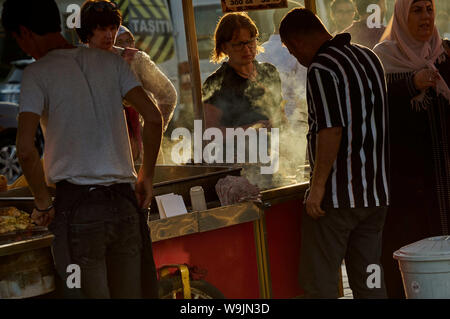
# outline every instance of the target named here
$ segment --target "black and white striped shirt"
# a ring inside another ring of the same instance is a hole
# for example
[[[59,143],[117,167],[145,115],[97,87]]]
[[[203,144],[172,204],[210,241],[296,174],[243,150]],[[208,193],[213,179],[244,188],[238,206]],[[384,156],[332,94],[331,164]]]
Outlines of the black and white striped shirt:
[[[322,203],[323,207],[346,208],[353,208],[387,206],[389,202],[389,183],[388,118],[386,86],[383,68],[377,56],[370,49],[358,45],[350,44],[350,35],[346,33],[338,35],[324,44],[317,53],[308,69],[307,86],[307,95],[309,119],[308,148],[311,172],[314,168],[316,142],[318,133],[321,129],[333,127],[343,127],[342,138],[339,151],[327,181],[325,194]]]

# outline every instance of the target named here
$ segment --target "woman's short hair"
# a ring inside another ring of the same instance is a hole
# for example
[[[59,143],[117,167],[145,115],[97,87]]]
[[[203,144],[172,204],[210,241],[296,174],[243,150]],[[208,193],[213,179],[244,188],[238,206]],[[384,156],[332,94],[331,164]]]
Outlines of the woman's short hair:
[[[244,12],[237,12],[235,13],[228,13],[223,16],[219,21],[216,27],[214,34],[214,48],[211,57],[211,62],[220,63],[228,56],[222,49],[224,43],[231,41],[236,32],[241,29],[245,29],[249,31],[252,38],[257,38],[259,35],[258,29],[252,19]],[[259,52],[263,49],[258,45],[257,48],[257,52]]]
[[[280,24],[279,33],[281,39],[283,43],[287,43],[290,37],[294,37],[297,35],[308,35],[320,33],[328,33],[326,28],[321,21],[313,12],[308,9],[304,8],[295,8],[290,11],[283,19]]]
[[[88,43],[89,39],[93,34],[93,31],[98,27],[106,27],[112,25],[119,27],[122,22],[122,16],[120,11],[118,7],[114,3],[109,0],[87,0],[82,6],[80,14],[80,28],[76,29],[78,35],[82,43]]]

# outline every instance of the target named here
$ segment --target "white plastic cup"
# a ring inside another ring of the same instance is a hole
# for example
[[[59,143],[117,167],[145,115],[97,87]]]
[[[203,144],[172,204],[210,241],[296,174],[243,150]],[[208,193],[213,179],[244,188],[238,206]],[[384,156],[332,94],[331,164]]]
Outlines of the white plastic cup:
[[[195,186],[190,189],[190,194],[192,210],[195,211],[202,211],[207,209],[207,207],[204,192],[202,187],[200,186]]]

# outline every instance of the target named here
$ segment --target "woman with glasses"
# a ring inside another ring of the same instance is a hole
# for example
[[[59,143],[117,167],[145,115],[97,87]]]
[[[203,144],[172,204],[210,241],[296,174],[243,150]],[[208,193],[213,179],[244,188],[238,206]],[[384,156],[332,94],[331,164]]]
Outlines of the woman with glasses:
[[[163,127],[165,132],[172,117],[177,101],[177,94],[173,85],[145,52],[134,49],[134,38],[130,31],[121,25],[122,21],[122,16],[120,11],[116,5],[108,0],[88,0],[83,5],[81,9],[81,27],[76,29],[81,41],[86,44],[91,48],[106,50],[120,55],[129,63],[132,70],[150,97],[155,101],[161,112],[164,120]],[[135,163],[140,161],[142,148],[141,129],[138,113],[132,107],[125,107],[130,137]],[[125,47],[114,46],[118,32],[119,30],[119,44],[126,45]],[[133,38],[132,42],[124,36],[126,36]],[[125,101],[125,106],[129,106]]]
[[[218,23],[214,36],[215,44],[211,60],[216,63],[222,63],[221,67],[207,78],[202,88],[205,113],[206,127],[216,127],[221,129],[241,127],[245,129],[249,127],[278,127],[281,110],[281,84],[278,72],[274,66],[268,63],[259,63],[254,59],[260,48],[257,43],[258,31],[256,26],[246,13],[230,13],[223,16]]]
[[[222,66],[207,78],[202,88],[205,116],[205,127],[212,127],[219,128],[226,137],[226,128],[279,128],[282,111],[281,82],[279,75],[275,67],[268,63],[260,63],[255,60],[255,56],[261,49],[257,44],[258,31],[256,26],[246,13],[230,13],[223,16],[218,23],[214,35],[215,45],[211,60],[217,63],[222,62]],[[262,188],[266,188],[272,186],[272,174],[261,175],[258,164],[244,165],[243,174],[254,184]],[[224,160],[234,156],[227,154],[226,148],[223,153]],[[237,146],[235,143],[234,158],[236,164],[237,152]]]

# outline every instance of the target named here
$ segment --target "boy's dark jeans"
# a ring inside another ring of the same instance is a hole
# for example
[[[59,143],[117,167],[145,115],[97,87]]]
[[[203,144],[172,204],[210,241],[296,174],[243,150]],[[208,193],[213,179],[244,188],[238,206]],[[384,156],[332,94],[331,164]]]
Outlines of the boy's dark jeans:
[[[79,186],[60,181],[57,185],[56,194],[56,211],[55,218],[50,227],[55,236],[53,251],[57,271],[61,278],[65,293],[65,297],[92,298],[141,298],[141,263],[142,237],[139,212],[134,201],[134,193],[130,184],[116,184],[109,187],[98,186]],[[81,289],[68,289],[66,285],[67,276],[72,274],[66,272],[68,264],[77,264],[81,269]]]

